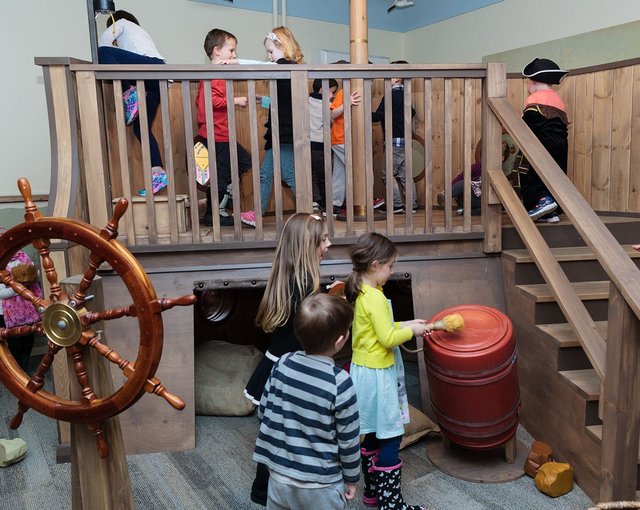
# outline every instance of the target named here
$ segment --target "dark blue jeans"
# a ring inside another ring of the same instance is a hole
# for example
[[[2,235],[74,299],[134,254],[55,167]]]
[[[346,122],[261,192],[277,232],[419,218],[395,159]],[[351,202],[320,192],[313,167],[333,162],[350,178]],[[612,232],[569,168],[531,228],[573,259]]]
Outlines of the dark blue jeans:
[[[389,467],[396,466],[399,462],[399,452],[402,436],[397,436],[392,438],[382,439],[378,439],[374,433],[367,433],[361,445],[365,450],[370,451],[380,449],[376,465],[380,467]]]
[[[151,130],[151,126],[157,112],[160,103],[159,84],[157,80],[145,80],[147,113],[149,130],[149,145],[151,161],[152,166],[163,166],[161,154],[156,140]],[[98,60],[100,64],[164,64],[164,60],[141,55],[112,46],[102,46],[98,48]],[[138,140],[141,140],[140,127],[139,118],[134,121],[133,126],[134,133]],[[123,92],[131,86],[135,86],[135,81],[122,80]]]

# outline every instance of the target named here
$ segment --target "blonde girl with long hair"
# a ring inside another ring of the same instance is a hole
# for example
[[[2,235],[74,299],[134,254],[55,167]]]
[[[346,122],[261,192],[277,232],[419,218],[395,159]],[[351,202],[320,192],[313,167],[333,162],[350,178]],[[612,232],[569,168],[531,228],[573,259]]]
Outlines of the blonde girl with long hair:
[[[298,305],[308,296],[319,291],[320,285],[320,263],[331,244],[326,224],[322,217],[316,214],[296,213],[288,219],[282,232],[276,251],[270,276],[256,315],[256,324],[264,331],[271,334],[270,344],[268,349],[245,388],[245,394],[255,405],[259,405],[266,383],[271,373],[271,369],[281,356],[287,353],[303,349],[295,335],[293,325]],[[258,463],[256,477],[252,485],[251,500],[260,504],[266,504],[269,474],[265,465]]]
[[[281,178],[285,181],[295,195],[295,171],[294,162],[291,81],[287,79],[278,79],[277,84],[277,94],[280,156]],[[291,31],[285,27],[276,27],[264,37],[264,45],[269,61],[279,64],[304,64],[304,56],[297,41]],[[272,120],[270,108],[268,120],[266,124],[265,145],[265,154],[260,170],[261,215],[264,216],[273,186]],[[255,227],[256,219],[256,212],[252,210],[241,213],[241,221],[246,224]]]

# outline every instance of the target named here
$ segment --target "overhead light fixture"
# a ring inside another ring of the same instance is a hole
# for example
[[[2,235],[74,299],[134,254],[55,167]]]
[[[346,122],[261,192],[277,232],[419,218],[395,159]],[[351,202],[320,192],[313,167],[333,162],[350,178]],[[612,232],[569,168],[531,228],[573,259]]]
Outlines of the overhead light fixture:
[[[396,8],[404,8],[409,7],[414,5],[414,1],[410,0],[394,0],[390,7],[388,7],[387,12],[388,14]]]
[[[115,7],[115,2],[112,0],[93,0],[93,8],[95,13],[107,14],[116,10]]]

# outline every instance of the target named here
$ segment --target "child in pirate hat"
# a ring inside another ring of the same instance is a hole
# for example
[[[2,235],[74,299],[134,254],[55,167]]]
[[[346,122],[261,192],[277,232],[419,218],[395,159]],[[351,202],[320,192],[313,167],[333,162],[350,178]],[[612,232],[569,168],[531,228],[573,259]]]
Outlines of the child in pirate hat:
[[[524,67],[522,73],[527,82],[528,96],[525,102],[522,118],[563,171],[567,172],[568,139],[567,128],[568,124],[565,105],[557,92],[551,86],[557,85],[568,72],[560,69],[558,65],[550,59],[540,58],[535,58]],[[557,215],[559,206],[535,170],[531,168],[521,181],[521,190],[523,203],[529,215],[533,220],[544,221],[554,223],[560,221]]]

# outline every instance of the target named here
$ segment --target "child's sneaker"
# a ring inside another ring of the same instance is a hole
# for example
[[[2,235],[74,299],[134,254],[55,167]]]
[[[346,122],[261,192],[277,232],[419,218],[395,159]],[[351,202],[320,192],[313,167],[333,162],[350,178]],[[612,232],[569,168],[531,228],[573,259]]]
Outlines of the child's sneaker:
[[[167,178],[165,170],[155,171],[155,169],[152,173],[152,191],[153,195],[155,195],[167,186]],[[139,196],[146,197],[146,189],[143,188],[138,191]]]
[[[194,146],[194,154],[196,166],[195,170],[196,172],[196,180],[200,185],[204,186],[208,185],[210,179],[209,162],[208,149],[201,142],[197,142]]]
[[[138,116],[139,112],[139,107],[137,89],[135,86],[131,86],[128,90],[124,92],[122,96],[123,100],[124,112],[124,116],[126,125],[131,125],[135,120]]]
[[[554,212],[549,214],[548,214],[539,218],[535,221],[542,223],[558,223],[560,220],[559,216]]]
[[[241,215],[241,222],[245,224],[250,226],[255,227],[256,223],[256,216],[254,211],[250,210],[251,211],[242,212]]]
[[[377,209],[384,205],[385,203],[385,199],[381,198],[375,198],[373,204],[373,209]]]
[[[528,212],[528,216],[533,220],[536,220],[556,210],[559,205],[553,200],[551,196],[548,195],[541,198],[536,206]]]

